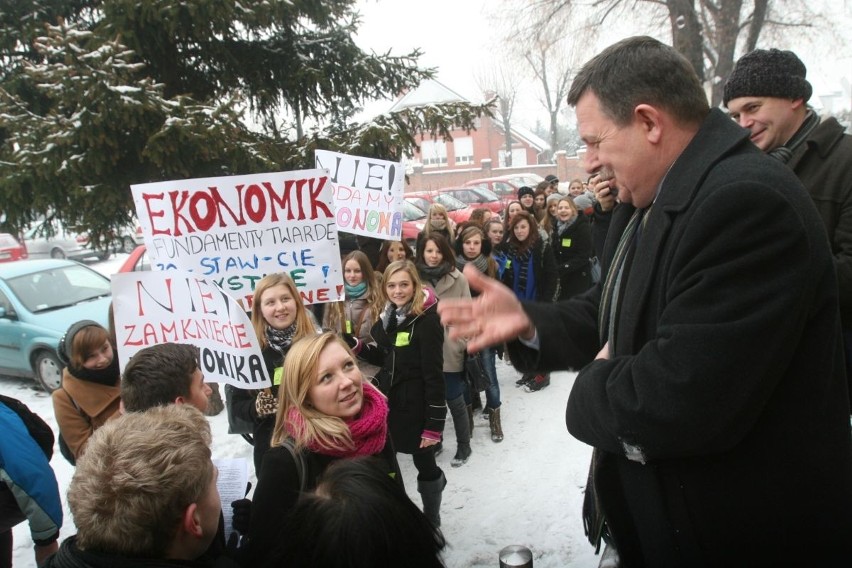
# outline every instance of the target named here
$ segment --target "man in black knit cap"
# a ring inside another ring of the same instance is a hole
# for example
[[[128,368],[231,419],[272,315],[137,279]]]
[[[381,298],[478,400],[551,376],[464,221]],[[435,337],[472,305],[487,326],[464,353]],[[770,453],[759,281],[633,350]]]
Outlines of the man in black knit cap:
[[[746,54],[738,61],[725,86],[724,103],[734,120],[751,131],[751,140],[763,151],[787,164],[796,174],[808,190],[826,227],[837,267],[841,315],[846,353],[847,377],[852,378],[852,137],[844,133],[844,129],[834,117],[821,119],[807,103],[812,93],[812,87],[806,79],[806,65],[792,52],[775,49],[763,50],[758,49]]]

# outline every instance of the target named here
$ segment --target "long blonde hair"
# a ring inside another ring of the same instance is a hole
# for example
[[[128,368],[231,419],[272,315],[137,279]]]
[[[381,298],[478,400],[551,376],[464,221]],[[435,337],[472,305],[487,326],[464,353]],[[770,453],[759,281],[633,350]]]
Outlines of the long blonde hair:
[[[325,332],[321,334],[306,336],[293,343],[283,365],[282,380],[278,394],[278,408],[271,440],[271,447],[280,446],[288,436],[293,439],[297,451],[316,441],[323,447],[350,450],[355,448],[348,425],[340,418],[327,415],[317,410],[308,401],[309,390],[316,383],[320,355],[325,348],[335,342],[342,346],[354,361],[355,357],[345,342],[333,332]],[[292,407],[302,416],[302,423],[297,426],[289,419]]]
[[[383,294],[384,304],[390,301],[386,292],[386,286],[389,278],[398,272],[403,271],[407,272],[411,279],[414,287],[414,293],[412,299],[412,305],[409,313],[413,315],[420,315],[424,310],[424,299],[423,286],[416,267],[410,260],[403,260],[391,263],[384,272],[383,281]]]
[[[362,298],[366,300],[367,309],[362,312],[361,321],[353,322],[352,335],[357,337],[364,317],[369,313],[371,324],[377,321],[383,305],[383,295],[372,266],[367,256],[361,251],[351,251],[344,259],[342,263],[344,270],[347,263],[351,260],[356,261],[361,269],[363,280],[367,285],[367,289]],[[342,333],[346,333],[345,323],[346,319],[345,308],[345,302],[334,302],[326,306],[327,314],[325,324],[330,329]]]
[[[266,330],[269,325],[264,318],[261,309],[261,302],[263,294],[270,288],[280,285],[285,286],[295,301],[296,307],[296,316],[295,320],[296,328],[294,340],[317,333],[293,280],[288,274],[282,272],[268,275],[260,280],[254,290],[251,317],[252,324],[262,349],[268,346]]]

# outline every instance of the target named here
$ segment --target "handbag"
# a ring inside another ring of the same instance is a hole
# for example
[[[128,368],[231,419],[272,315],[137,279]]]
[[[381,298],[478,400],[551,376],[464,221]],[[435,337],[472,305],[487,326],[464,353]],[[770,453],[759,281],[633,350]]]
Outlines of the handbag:
[[[477,392],[481,392],[490,386],[491,382],[489,375],[486,373],[482,358],[482,353],[478,352],[473,355],[466,353],[464,365],[468,381]]]
[[[235,415],[233,411],[233,393],[238,389],[230,384],[224,385],[225,397],[225,404],[228,420],[228,434],[253,434],[254,430],[254,421],[246,419],[240,416]]]

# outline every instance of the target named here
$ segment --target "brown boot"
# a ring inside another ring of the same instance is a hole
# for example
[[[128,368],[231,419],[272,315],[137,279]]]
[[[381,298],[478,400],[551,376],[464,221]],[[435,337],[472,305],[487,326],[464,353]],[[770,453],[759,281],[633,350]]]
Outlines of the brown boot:
[[[500,408],[495,409],[490,409],[489,422],[491,434],[491,440],[496,443],[503,441],[503,436],[500,413]]]

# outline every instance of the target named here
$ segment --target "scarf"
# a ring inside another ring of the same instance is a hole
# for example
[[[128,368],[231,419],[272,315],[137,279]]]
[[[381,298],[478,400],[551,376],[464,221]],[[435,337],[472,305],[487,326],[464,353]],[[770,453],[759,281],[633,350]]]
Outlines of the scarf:
[[[481,273],[485,274],[488,267],[488,259],[484,255],[480,254],[474,259],[470,260],[461,255],[456,258],[456,266],[459,271],[463,272],[465,265],[471,262]]]
[[[360,413],[350,421],[346,423],[349,429],[354,448],[338,447],[326,447],[317,440],[309,440],[305,446],[312,452],[334,457],[345,458],[373,455],[381,452],[386,444],[387,430],[388,403],[385,397],[367,381],[362,381],[363,401]],[[304,430],[305,418],[295,407],[291,407],[288,416],[288,424],[291,435],[297,439]]]
[[[570,227],[575,223],[579,216],[575,215],[573,218],[568,221],[561,221],[557,219],[556,228],[557,226],[557,234],[561,236],[564,232],[566,230]]]
[[[436,221],[434,220],[430,220],[430,224],[431,228],[438,231],[442,231],[446,229],[447,225],[447,224],[446,220],[440,220]]]
[[[797,148],[801,145],[818,125],[820,122],[819,116],[811,109],[809,109],[801,127],[791,138],[788,142],[783,145],[768,152],[768,154],[786,164],[789,162]]]
[[[106,386],[117,386],[120,378],[120,369],[117,354],[114,353],[111,363],[106,367],[102,369],[88,369],[84,367],[77,368],[73,368],[69,366],[69,370],[73,376],[81,380]]]
[[[450,272],[454,268],[449,263],[443,262],[437,266],[433,267],[429,267],[424,263],[418,262],[416,266],[421,277],[421,279],[429,281],[433,285]]]
[[[392,302],[388,302],[380,315],[381,320],[388,336],[392,336],[396,331],[398,327],[406,318],[411,309],[413,303],[413,299],[399,309]]]
[[[512,284],[515,295],[521,300],[536,300],[536,289],[535,274],[533,264],[533,255],[530,249],[519,252],[514,242],[509,242],[511,266],[513,270],[513,279]]]
[[[357,299],[363,296],[367,289],[367,283],[364,279],[362,282],[354,286],[344,282],[345,291],[347,299]]]
[[[272,348],[283,355],[286,355],[292,343],[296,330],[296,324],[295,322],[283,330],[278,330],[268,325],[266,327],[266,337],[269,344]]]

